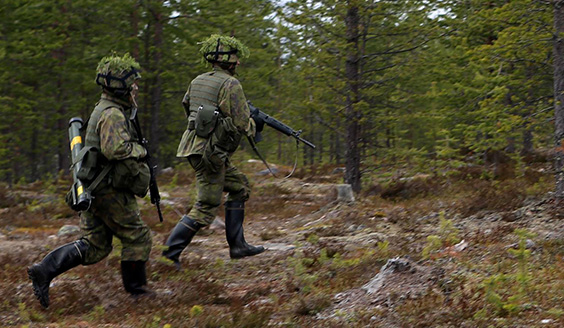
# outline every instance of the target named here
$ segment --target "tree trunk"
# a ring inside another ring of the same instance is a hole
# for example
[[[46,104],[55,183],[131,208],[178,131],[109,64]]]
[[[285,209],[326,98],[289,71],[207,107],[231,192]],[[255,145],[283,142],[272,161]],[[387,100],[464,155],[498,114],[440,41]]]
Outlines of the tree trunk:
[[[157,152],[157,147],[160,138],[159,129],[159,114],[162,101],[162,83],[161,70],[162,72],[161,64],[162,54],[163,32],[162,13],[159,11],[154,13],[155,25],[153,44],[154,48],[153,57],[154,80],[151,95],[151,104],[150,145],[150,151],[156,158]],[[155,8],[155,10],[159,10],[161,8]]]
[[[359,115],[355,106],[358,102],[360,98],[359,81],[359,19],[359,7],[351,1],[348,1],[348,11],[345,19],[347,43],[347,56],[345,70],[348,91],[345,104],[345,109],[347,120],[347,136],[346,165],[345,182],[352,186],[353,191],[358,192],[361,190],[359,139],[360,135],[360,128]]]
[[[553,46],[554,58],[554,100],[555,130],[555,161],[554,166],[556,186],[555,187],[555,196],[560,199],[564,198],[564,174],[563,170],[564,162],[564,77],[564,41],[562,37],[564,32],[564,0],[558,0],[554,2],[554,25],[556,36]]]
[[[523,144],[520,155],[523,156],[527,156],[533,154],[534,152],[533,135],[531,129],[528,124],[527,124],[523,131]]]

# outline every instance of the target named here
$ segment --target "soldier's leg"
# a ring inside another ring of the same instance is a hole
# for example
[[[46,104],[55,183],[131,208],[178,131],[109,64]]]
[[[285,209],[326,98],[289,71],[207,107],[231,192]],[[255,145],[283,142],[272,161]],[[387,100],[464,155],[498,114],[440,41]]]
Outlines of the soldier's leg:
[[[45,257],[40,263],[37,263],[28,268],[27,272],[29,277],[32,281],[32,285],[35,295],[40,302],[41,305],[46,308],[49,306],[49,286],[52,279],[70,269],[83,263],[83,257],[88,248],[86,242],[82,240],[80,240],[61,246],[48,254]]]
[[[119,238],[122,244],[121,265],[122,277],[125,290],[133,295],[144,294],[150,291],[143,287],[147,284],[146,273],[146,263],[149,257],[152,244],[151,233],[149,228],[141,219],[139,209],[134,194],[127,192],[119,192],[112,195],[112,200],[107,203],[108,216],[104,218],[104,222],[116,237]]]
[[[35,264],[28,269],[28,275],[32,281],[34,293],[39,300],[42,306],[48,307],[49,303],[49,286],[52,279],[64,272],[80,264],[86,265],[98,262],[103,258],[108,255],[111,250],[111,240],[112,236],[98,216],[98,209],[103,211],[103,207],[100,207],[102,199],[97,197],[90,210],[81,214],[81,228],[84,236],[79,240],[62,246],[49,253],[40,263]]]
[[[196,201],[189,214],[182,217],[169,236],[165,244],[168,248],[163,253],[163,255],[173,261],[179,268],[179,258],[181,253],[188,245],[197,232],[201,227],[209,225],[214,219],[220,205],[224,183],[225,169],[224,167],[215,173],[205,166],[201,156],[190,156],[188,159],[196,174],[196,184],[198,192]]]
[[[245,239],[243,230],[244,212],[244,207],[245,201],[250,197],[250,186],[247,177],[235,167],[232,164],[228,163],[225,176],[225,191],[229,192],[225,206],[226,238],[230,248],[230,258],[239,258],[256,255],[264,252],[264,246],[253,246],[248,244]]]

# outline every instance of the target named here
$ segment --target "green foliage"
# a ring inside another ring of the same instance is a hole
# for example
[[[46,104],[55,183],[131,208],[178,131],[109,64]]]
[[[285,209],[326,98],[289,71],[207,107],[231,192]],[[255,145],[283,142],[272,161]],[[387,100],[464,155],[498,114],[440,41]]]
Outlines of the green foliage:
[[[209,38],[199,43],[201,44],[200,53],[204,56],[209,53],[212,53],[216,51],[218,46],[220,47],[219,51],[224,51],[237,50],[237,56],[240,58],[248,58],[250,54],[249,50],[242,42],[237,39],[233,37],[229,37],[224,35],[213,34]],[[213,55],[209,55],[204,59],[209,59],[213,60]],[[227,61],[227,58],[219,60],[222,61]]]
[[[87,314],[87,319],[88,317],[89,321],[97,321],[103,318],[106,312],[105,313],[105,309],[103,305],[97,305],[95,306],[94,306],[91,312]]]
[[[200,305],[195,305],[190,309],[190,313],[189,314],[191,318],[194,318],[201,315],[203,312],[204,311],[202,306]]]
[[[138,62],[128,53],[126,53],[122,56],[118,55],[115,51],[109,56],[103,57],[98,64],[97,71],[103,73],[113,72],[114,74],[118,74],[124,71],[128,71],[132,68],[139,69],[141,68]]]
[[[486,301],[491,307],[494,312],[501,315],[510,315],[517,314],[525,308],[525,303],[528,298],[528,291],[529,283],[532,278],[529,271],[530,264],[529,261],[531,251],[526,248],[528,238],[532,238],[534,235],[523,229],[516,229],[515,233],[519,238],[518,249],[509,248],[508,252],[515,257],[518,263],[518,268],[516,272],[510,273],[502,273],[496,274],[484,279],[483,284]]]
[[[444,247],[455,245],[456,243],[460,242],[459,231],[458,229],[454,227],[452,220],[447,220],[445,217],[445,212],[441,211],[439,214],[439,235],[431,235],[427,237],[427,244],[424,248],[422,252],[422,257],[426,259]]]
[[[182,162],[175,156],[179,140],[186,129],[185,114],[180,102],[190,80],[207,69],[200,61],[199,51],[214,51],[218,37],[222,43],[240,50],[238,56],[249,56],[237,70],[247,96],[256,106],[297,130],[303,130],[302,136],[318,145],[316,150],[296,149],[293,140],[267,128],[260,148],[266,158],[279,164],[292,165],[297,155],[299,164],[344,164],[353,145],[359,149],[360,172],[367,166],[382,163],[406,164],[417,170],[439,172],[461,167],[465,162],[483,164],[484,154],[493,151],[509,152],[519,165],[518,173],[524,170],[518,156],[537,149],[552,147],[553,126],[546,123],[552,116],[552,42],[552,8],[547,2],[523,0],[493,2],[489,1],[375,1],[296,0],[288,2],[253,0],[243,2],[202,0],[192,1],[79,1],[5,0],[0,11],[0,77],[2,81],[0,103],[0,179],[10,182],[33,181],[62,170],[68,173],[69,159],[66,130],[68,119],[74,116],[87,118],[99,96],[100,89],[94,84],[92,70],[100,61],[113,60],[110,52],[131,54],[117,66],[141,65],[143,78],[140,82],[139,115],[160,167],[174,166]],[[357,10],[357,36],[347,37],[347,15]],[[349,63],[358,63],[358,80],[346,76]]]

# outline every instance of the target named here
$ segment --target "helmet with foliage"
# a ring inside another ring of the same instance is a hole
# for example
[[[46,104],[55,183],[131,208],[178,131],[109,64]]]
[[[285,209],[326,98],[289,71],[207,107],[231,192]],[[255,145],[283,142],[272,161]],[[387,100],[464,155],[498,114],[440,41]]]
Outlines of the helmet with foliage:
[[[205,61],[212,63],[234,64],[241,58],[247,58],[250,53],[248,48],[244,44],[234,37],[230,37],[222,35],[214,34],[200,43],[201,45],[200,52],[203,56]]]
[[[129,53],[126,53],[122,56],[118,56],[115,52],[108,56],[102,58],[97,67],[96,83],[101,86],[106,90],[111,92],[119,96],[123,96],[129,93],[135,80],[142,78],[139,73],[140,65]]]

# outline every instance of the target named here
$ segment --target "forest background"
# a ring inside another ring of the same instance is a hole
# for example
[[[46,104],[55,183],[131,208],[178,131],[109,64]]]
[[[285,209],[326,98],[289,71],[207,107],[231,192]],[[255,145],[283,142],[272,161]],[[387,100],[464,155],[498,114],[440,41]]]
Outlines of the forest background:
[[[554,149],[555,132],[554,105],[559,39],[556,34],[563,1],[518,0],[504,1],[395,0],[391,1],[362,0],[226,1],[197,0],[185,1],[3,0],[0,9],[0,141],[0,179],[11,184],[49,178],[69,170],[69,157],[67,129],[70,117],[87,118],[99,97],[100,89],[94,82],[98,60],[112,51],[131,53],[141,64],[143,77],[140,83],[140,119],[160,168],[174,166],[181,162],[175,156],[177,145],[186,126],[181,100],[190,80],[207,69],[200,59],[198,42],[213,33],[232,35],[244,42],[251,50],[251,57],[242,63],[238,73],[248,99],[256,106],[296,129],[303,129],[302,136],[318,146],[316,150],[301,148],[299,155],[299,165],[346,165],[345,181],[357,191],[371,182],[371,174],[383,165],[409,165],[421,172],[436,172],[463,165],[493,162],[493,170],[484,174],[497,175],[497,163],[508,157],[519,163],[539,150]],[[267,128],[265,140],[258,146],[270,162],[293,165],[295,141]]]

